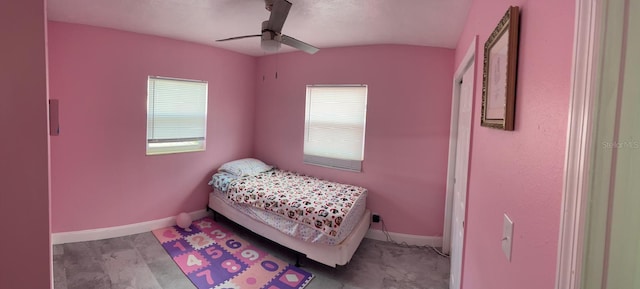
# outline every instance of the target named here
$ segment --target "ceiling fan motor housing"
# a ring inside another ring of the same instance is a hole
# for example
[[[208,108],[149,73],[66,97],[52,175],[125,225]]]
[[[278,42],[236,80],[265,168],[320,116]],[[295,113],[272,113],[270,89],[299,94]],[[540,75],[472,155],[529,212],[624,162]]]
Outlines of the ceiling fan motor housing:
[[[266,51],[271,52],[275,52],[279,50],[281,46],[280,37],[278,34],[271,30],[267,29],[268,21],[263,21],[262,24],[261,48]]]

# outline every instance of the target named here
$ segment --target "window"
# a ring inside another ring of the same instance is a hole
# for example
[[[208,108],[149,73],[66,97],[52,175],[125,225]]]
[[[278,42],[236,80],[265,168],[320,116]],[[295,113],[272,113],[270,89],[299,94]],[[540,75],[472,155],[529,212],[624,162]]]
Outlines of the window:
[[[147,119],[147,138],[146,155],[201,151],[205,149],[207,98],[208,84],[204,81],[176,79],[150,76],[148,80]]]
[[[361,171],[361,164],[363,160],[365,132],[367,85],[334,85],[328,86],[308,85],[306,93],[305,130],[304,143],[304,163],[356,171]]]

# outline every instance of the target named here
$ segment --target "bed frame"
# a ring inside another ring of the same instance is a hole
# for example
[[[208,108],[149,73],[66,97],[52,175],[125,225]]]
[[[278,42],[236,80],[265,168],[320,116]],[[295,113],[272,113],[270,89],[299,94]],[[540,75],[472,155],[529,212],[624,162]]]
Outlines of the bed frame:
[[[208,205],[208,209],[220,214],[234,222],[254,232],[283,246],[298,252],[306,256],[307,258],[332,267],[340,265],[346,265],[350,260],[370,227],[370,210],[366,209],[362,217],[352,231],[340,244],[331,246],[324,244],[318,244],[306,242],[292,237],[281,232],[274,228],[256,220],[235,209],[231,206],[223,202],[215,202],[215,197],[210,195]],[[213,192],[209,194],[220,193],[218,192]]]

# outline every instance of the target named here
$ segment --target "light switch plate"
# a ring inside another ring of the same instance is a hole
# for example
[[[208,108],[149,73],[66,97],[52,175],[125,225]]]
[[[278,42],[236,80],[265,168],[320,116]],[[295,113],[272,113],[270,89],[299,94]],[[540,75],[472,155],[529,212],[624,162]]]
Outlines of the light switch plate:
[[[511,261],[511,255],[513,236],[513,228],[514,224],[512,220],[510,219],[506,213],[504,215],[503,231],[503,235],[501,240],[502,250],[504,253],[508,261]]]

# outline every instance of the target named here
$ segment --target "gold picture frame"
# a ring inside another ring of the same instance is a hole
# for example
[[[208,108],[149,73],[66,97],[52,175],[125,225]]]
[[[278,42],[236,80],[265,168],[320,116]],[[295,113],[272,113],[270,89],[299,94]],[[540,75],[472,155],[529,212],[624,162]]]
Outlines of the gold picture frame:
[[[500,21],[485,43],[484,50],[484,58],[482,100],[481,122],[481,126],[505,130],[510,131],[514,130],[515,104],[519,33],[519,6],[511,6]]]

